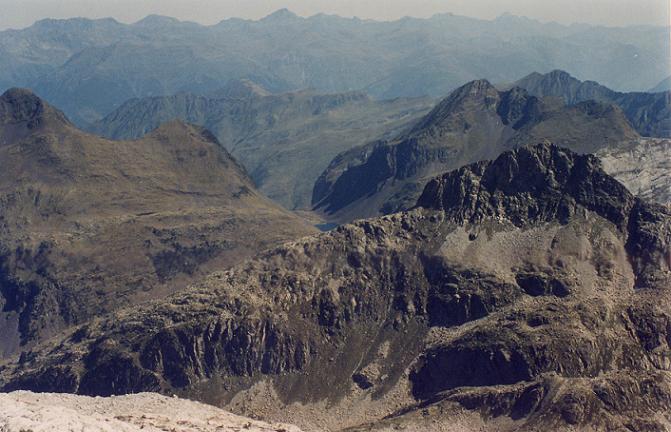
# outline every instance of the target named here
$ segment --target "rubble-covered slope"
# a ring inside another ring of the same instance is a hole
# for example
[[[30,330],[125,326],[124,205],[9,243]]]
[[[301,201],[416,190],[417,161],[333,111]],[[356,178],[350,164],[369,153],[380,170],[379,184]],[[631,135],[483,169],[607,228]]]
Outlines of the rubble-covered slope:
[[[25,353],[0,368],[2,390],[66,391],[94,396],[149,391],[180,394],[275,421],[288,421],[305,428],[374,430],[401,427],[449,430],[448,425],[461,424],[500,430],[664,430],[671,426],[671,319],[669,246],[671,242],[671,213],[668,208],[639,200],[601,169],[599,160],[544,143],[504,153],[493,162],[479,162],[444,175],[429,182],[414,210],[340,227],[334,231],[289,243],[161,301],[101,317],[52,342]]]
[[[147,393],[107,398],[95,398],[63,394],[40,394],[28,392],[14,392],[0,395],[0,432],[78,432],[82,431],[101,432],[153,432],[168,431],[193,432],[237,432],[243,430],[251,432],[300,432],[298,428],[282,424],[270,424],[234,415],[214,407],[186,400]]]

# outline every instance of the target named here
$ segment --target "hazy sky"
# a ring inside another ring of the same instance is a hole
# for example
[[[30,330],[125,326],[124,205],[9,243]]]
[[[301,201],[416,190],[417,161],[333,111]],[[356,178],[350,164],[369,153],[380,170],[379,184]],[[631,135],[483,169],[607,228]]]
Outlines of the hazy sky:
[[[110,16],[127,23],[134,22],[149,14],[161,14],[211,25],[227,17],[260,18],[278,9],[285,7],[302,16],[309,16],[320,12],[382,20],[391,20],[406,16],[427,17],[437,13],[451,12],[457,14],[491,19],[505,12],[539,19],[545,21],[556,21],[564,23],[583,22],[617,26],[639,24],[669,25],[670,0],[0,0],[0,28],[23,28],[42,18],[62,18],[80,16],[95,18]]]

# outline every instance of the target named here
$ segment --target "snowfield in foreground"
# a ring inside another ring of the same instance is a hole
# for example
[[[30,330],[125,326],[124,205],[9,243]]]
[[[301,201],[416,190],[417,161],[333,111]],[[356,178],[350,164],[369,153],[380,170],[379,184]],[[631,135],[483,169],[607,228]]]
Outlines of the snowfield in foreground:
[[[235,415],[212,406],[176,398],[170,398],[152,393],[145,393],[105,398],[96,398],[64,394],[41,394],[20,391],[0,395],[0,432],[83,432],[133,432],[137,431],[150,432],[160,431],[203,432],[215,431],[220,432],[244,431],[259,432],[301,432],[297,427],[279,424],[270,424]]]

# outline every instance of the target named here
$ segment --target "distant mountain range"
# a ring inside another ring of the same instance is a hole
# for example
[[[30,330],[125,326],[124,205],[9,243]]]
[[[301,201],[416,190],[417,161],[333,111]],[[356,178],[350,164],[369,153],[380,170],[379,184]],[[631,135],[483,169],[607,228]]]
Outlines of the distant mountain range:
[[[671,91],[671,76],[669,76],[657,85],[648,91],[653,92],[658,92]]]
[[[216,135],[220,141],[248,170],[263,193],[290,209],[309,209],[313,184],[338,154],[375,140],[392,140],[409,129],[435,105],[430,98],[401,98],[385,101],[376,101],[361,92],[322,95],[309,91],[287,93],[274,95],[250,80],[232,80],[227,86],[207,96],[183,93],[172,96],[132,99],[90,127],[91,131],[115,139],[138,138],[167,121],[176,118],[206,127]],[[546,109],[558,111],[562,105],[580,106],[564,119],[571,122],[579,112],[597,118],[600,112],[586,113],[589,106],[596,107],[596,111],[607,111],[606,105],[613,104],[620,107],[629,121],[640,134],[664,137],[671,135],[671,92],[653,94],[615,92],[595,82],[581,82],[564,71],[554,71],[545,75],[534,73],[516,82],[516,86],[527,89],[530,95],[546,98]],[[493,136],[474,136],[475,145],[492,150],[487,156],[497,155],[497,144],[490,142]],[[538,131],[536,138],[556,138],[562,143],[560,118],[554,116],[555,127],[547,137]],[[331,177],[351,163],[346,159],[327,175]],[[350,191],[342,191],[350,198],[360,192],[357,183]],[[449,146],[453,135],[435,144]],[[579,129],[566,132],[579,141]],[[471,122],[477,129],[480,119],[474,117]],[[526,120],[547,122],[547,117]],[[613,119],[623,128],[621,117]],[[318,188],[315,200],[323,198]],[[586,134],[596,138],[593,131],[585,130]],[[556,97],[564,100],[552,101],[547,97]],[[602,131],[608,128],[606,124],[600,123]],[[475,156],[466,161],[478,160]]]
[[[533,73],[515,83],[515,85],[528,90],[530,94],[541,97],[550,96],[562,97],[567,104],[572,105],[589,100],[616,104],[622,109],[630,122],[641,135],[649,137],[660,137],[671,138],[671,91],[669,90],[652,93],[637,92],[633,93],[622,93],[614,91],[593,81],[580,81],[564,71],[557,70],[546,74]]]
[[[577,25],[566,26],[507,15],[491,21],[444,14],[427,19],[406,18],[391,22],[379,22],[324,15],[302,18],[284,9],[258,21],[228,19],[210,27],[159,16],[150,16],[135,24],[125,25],[110,19],[42,20],[27,29],[0,31],[0,89],[18,86],[29,87],[50,102],[63,109],[76,124],[83,126],[97,121],[132,98],[170,95],[183,91],[204,94],[216,90],[232,79],[250,78],[274,93],[312,88],[324,94],[363,89],[377,99],[422,96],[440,97],[467,81],[484,77],[493,82],[511,82],[531,72],[564,69],[578,77],[593,79],[619,91],[648,90],[669,75],[670,44],[668,27],[640,27],[612,28]]]
[[[353,149],[338,155],[320,177],[314,187],[313,205],[330,219],[339,222],[390,213],[412,207],[429,177],[476,161],[494,158],[506,150],[541,141],[549,141],[581,153],[591,153],[606,147],[616,147],[639,138],[619,107],[591,100],[568,106],[559,98],[538,98],[518,86],[501,92],[484,79],[469,83],[456,90],[409,130],[393,139],[376,141]]]
[[[69,327],[120,307],[162,297],[184,288],[195,278],[232,265],[258,252],[287,240],[315,232],[314,228],[258,193],[245,171],[207,130],[177,121],[168,122],[138,141],[112,141],[82,132],[69,122],[62,113],[26,90],[11,89],[0,98],[0,358],[20,351]]]
[[[204,126],[215,134],[219,140],[248,171],[262,192],[289,209],[309,209],[313,183],[337,154],[365,142],[384,137],[393,137],[411,125],[432,108],[435,102],[429,98],[400,98],[384,101],[375,101],[363,92],[352,92],[320,95],[310,91],[304,91],[272,95],[257,84],[247,80],[233,80],[224,88],[206,96],[182,93],[173,96],[132,99],[91,127],[91,131],[115,139],[139,138],[168,120],[177,119]]]

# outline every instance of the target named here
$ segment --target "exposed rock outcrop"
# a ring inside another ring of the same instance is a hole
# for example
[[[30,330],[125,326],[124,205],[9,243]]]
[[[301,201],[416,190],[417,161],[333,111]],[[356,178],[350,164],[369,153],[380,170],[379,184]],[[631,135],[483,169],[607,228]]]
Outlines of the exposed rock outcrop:
[[[462,86],[441,102],[409,131],[394,139],[374,142],[341,154],[334,159],[315,184],[312,201],[315,209],[324,213],[326,217],[338,221],[350,221],[357,218],[391,213],[411,207],[416,201],[427,181],[433,176],[478,161],[492,159],[507,150],[546,140],[581,153],[591,153],[603,148],[616,148],[639,138],[618,107],[592,101],[582,102],[570,107],[555,99],[539,99],[518,86],[502,93],[485,80],[477,80]]]
[[[627,187],[633,193],[643,198],[664,204],[671,204],[671,150],[671,140],[653,139],[642,139],[620,148],[603,149],[595,153],[601,160],[606,171],[615,177]]]
[[[446,423],[472,414],[490,428],[502,430],[665,430],[671,423],[671,317],[670,286],[671,210],[636,198],[602,170],[598,160],[544,143],[504,153],[494,161],[474,164],[435,179],[426,188],[414,210],[343,226],[331,232],[289,243],[161,301],[102,317],[57,340],[25,353],[0,369],[2,390],[24,389],[106,395],[150,390],[185,395],[275,420],[295,419],[299,426],[367,430]]]
[[[103,139],[79,131],[58,111],[27,90],[10,90],[0,97],[0,357],[10,355],[47,338],[61,330],[122,306],[165,296],[184,287],[194,278],[216,269],[226,268],[261,250],[316,231],[301,220],[260,195],[244,170],[205,129],[179,122],[167,123],[141,140],[118,142]]]

